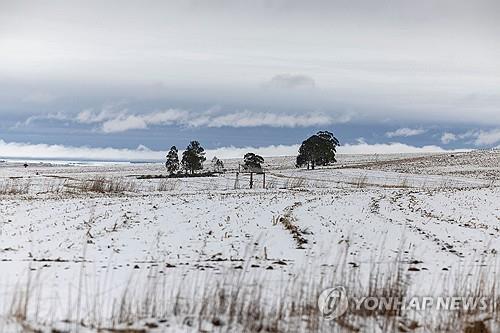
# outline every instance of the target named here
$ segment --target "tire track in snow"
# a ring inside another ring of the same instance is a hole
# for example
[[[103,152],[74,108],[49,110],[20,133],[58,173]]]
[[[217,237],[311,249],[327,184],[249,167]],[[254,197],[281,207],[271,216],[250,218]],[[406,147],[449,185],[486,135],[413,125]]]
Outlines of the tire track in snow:
[[[423,208],[420,199],[416,196],[426,194],[430,196],[432,195],[426,192],[404,191],[392,192],[392,195],[379,201],[378,205],[384,203],[387,210],[391,212],[384,217],[389,221],[394,223],[398,215],[402,216],[401,220],[408,229],[421,237],[434,243],[440,252],[451,254],[463,259],[468,254],[478,254],[478,244],[471,235],[476,236],[476,239],[487,239],[487,231],[482,228],[475,228],[471,225],[461,223],[451,216],[446,217],[438,215]]]
[[[285,229],[290,233],[296,244],[298,249],[305,249],[304,245],[308,244],[308,240],[304,237],[305,233],[301,230],[299,228],[295,223],[297,219],[293,215],[293,211],[298,207],[302,206],[302,202],[298,201],[292,205],[285,208],[283,215],[278,218],[278,222],[282,224]]]

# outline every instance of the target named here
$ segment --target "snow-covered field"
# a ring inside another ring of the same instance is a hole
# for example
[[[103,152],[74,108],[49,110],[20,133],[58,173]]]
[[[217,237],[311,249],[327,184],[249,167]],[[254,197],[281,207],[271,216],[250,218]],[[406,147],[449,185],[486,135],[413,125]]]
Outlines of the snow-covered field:
[[[341,284],[353,292],[380,292],[404,287],[405,292],[415,296],[479,293],[498,298],[498,252],[500,248],[500,151],[482,151],[463,153],[431,155],[341,155],[335,167],[312,170],[294,169],[293,158],[267,159],[265,188],[261,174],[254,176],[255,186],[250,190],[248,174],[236,175],[237,161],[226,161],[228,172],[217,177],[172,179],[137,179],[142,175],[165,174],[162,164],[72,165],[31,164],[27,169],[20,164],[0,163],[0,291],[1,331],[52,330],[84,332],[102,330],[127,332],[194,331],[353,331],[379,332],[404,329],[417,332],[440,331],[438,319],[400,313],[381,325],[380,315],[351,314],[342,320],[330,321],[321,318],[316,308],[316,300],[322,289]],[[491,330],[497,329],[498,311],[461,317],[452,331],[480,320]],[[97,182],[110,184],[109,191],[96,192],[91,185]],[[373,281],[378,281],[380,290],[373,288]],[[228,300],[220,295],[227,292]]]

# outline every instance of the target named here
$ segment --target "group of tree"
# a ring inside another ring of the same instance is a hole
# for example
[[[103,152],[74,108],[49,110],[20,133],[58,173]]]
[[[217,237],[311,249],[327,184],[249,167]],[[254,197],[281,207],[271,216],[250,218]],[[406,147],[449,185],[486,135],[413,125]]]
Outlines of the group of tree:
[[[182,154],[182,158],[179,163],[179,159],[178,150],[176,146],[171,147],[166,157],[165,167],[170,174],[175,174],[182,168],[186,172],[192,175],[197,171],[203,169],[203,164],[206,160],[205,151],[198,141],[191,141]],[[223,161],[215,157],[212,160],[213,172],[224,172],[224,166]]]
[[[299,153],[296,159],[296,167],[307,167],[307,169],[315,169],[316,166],[326,166],[336,162],[335,156],[336,154],[336,147],[340,144],[338,139],[331,132],[325,131],[320,131],[303,141],[299,149]],[[193,175],[195,172],[203,169],[203,164],[206,160],[205,151],[198,141],[191,141],[182,154],[182,158],[179,163],[178,149],[174,146],[172,146],[166,157],[165,167],[170,174],[176,174],[181,168],[187,173]],[[263,157],[254,153],[250,152],[244,155],[243,162],[244,169],[251,172],[262,172]],[[224,165],[222,160],[215,157],[212,160],[212,171],[216,173],[224,172]]]
[[[203,164],[206,160],[204,148],[200,144],[198,141],[191,141],[187,147],[182,154],[182,160],[179,162],[178,150],[176,146],[172,146],[166,157],[166,161],[165,165],[167,170],[170,174],[174,174],[182,168],[187,172],[191,174],[195,174],[195,171],[203,169]]]

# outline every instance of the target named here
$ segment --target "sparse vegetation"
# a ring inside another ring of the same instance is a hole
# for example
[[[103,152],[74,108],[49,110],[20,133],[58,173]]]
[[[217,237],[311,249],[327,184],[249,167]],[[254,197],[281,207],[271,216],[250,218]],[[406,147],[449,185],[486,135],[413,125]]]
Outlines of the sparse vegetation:
[[[351,182],[357,187],[360,188],[365,188],[368,184],[368,179],[367,175],[361,175],[357,177]]]
[[[191,279],[188,283],[182,279],[168,280],[163,272],[169,266],[159,265],[132,275],[120,293],[105,303],[98,290],[92,289],[96,284],[84,282],[70,301],[58,300],[71,304],[78,298],[83,306],[80,317],[74,307],[65,317],[39,322],[39,309],[41,290],[40,275],[33,276],[29,275],[25,286],[19,285],[12,293],[9,314],[13,324],[25,328],[54,331],[60,327],[74,331],[85,328],[90,331],[135,332],[146,332],[165,329],[201,331],[211,329],[223,332],[287,332],[296,331],[319,332],[368,332],[375,321],[383,332],[416,332],[423,327],[430,331],[449,332],[493,332],[489,328],[494,320],[500,318],[499,309],[491,306],[481,310],[462,311],[458,310],[435,312],[426,311],[425,315],[415,316],[415,309],[402,307],[392,308],[376,307],[372,309],[358,307],[354,299],[384,298],[404,302],[414,296],[410,288],[411,276],[406,263],[400,255],[390,263],[372,263],[366,277],[348,261],[350,247],[346,247],[327,274],[317,274],[318,268],[310,265],[302,269],[302,274],[284,280],[278,293],[258,275],[249,274],[247,270],[260,270],[259,265],[249,265],[255,254],[243,260],[249,261],[243,268],[230,271],[223,276],[213,275],[204,279]],[[454,297],[478,299],[484,295],[500,301],[498,280],[491,280],[491,272],[480,266],[475,273],[465,278],[459,275],[453,280],[442,281],[452,287],[458,287],[454,292]],[[347,312],[335,320],[324,320],[318,305],[318,296],[324,289],[339,285],[345,287],[350,300]],[[267,265],[277,268],[287,263],[270,259]],[[481,326],[481,331],[472,330]]]
[[[30,189],[31,182],[29,180],[17,179],[8,179],[0,181],[0,195],[19,195],[28,194]]]
[[[167,191],[173,191],[177,189],[179,184],[177,180],[171,179],[161,179],[157,184],[157,188],[156,186],[157,191],[162,191],[160,192]]]
[[[290,177],[292,178],[288,178],[285,180],[284,187],[286,189],[293,189],[304,188],[307,184],[307,180],[303,177]]]
[[[166,175],[141,175],[136,177],[136,179],[140,180],[157,179],[180,178],[195,178],[210,177],[214,177],[217,175],[213,172],[209,171],[207,172],[190,174],[174,173],[176,174]]]
[[[107,178],[103,176],[97,176],[97,177],[90,179],[82,181],[78,188],[82,191],[90,192],[103,193],[116,193],[131,192],[135,192],[137,189],[136,182],[122,178]]]

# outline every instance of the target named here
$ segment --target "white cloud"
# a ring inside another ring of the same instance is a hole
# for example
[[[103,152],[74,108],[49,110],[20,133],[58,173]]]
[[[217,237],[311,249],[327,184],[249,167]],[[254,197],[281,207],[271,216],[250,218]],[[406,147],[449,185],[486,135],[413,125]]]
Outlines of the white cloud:
[[[500,128],[497,128],[489,130],[470,130],[466,132],[458,134],[446,132],[442,135],[441,139],[442,143],[446,144],[450,142],[459,140],[468,139],[472,139],[467,143],[472,143],[477,146],[487,146],[496,144],[500,142]]]
[[[93,118],[94,122],[102,122],[101,127],[102,131],[106,133],[124,132],[129,130],[140,129],[147,129],[149,126],[160,125],[183,124],[189,121],[189,112],[182,110],[171,109],[163,111],[141,114],[130,114],[126,111],[123,111],[117,114],[107,114],[103,116],[99,114]]]
[[[75,116],[68,115],[60,113],[56,115],[50,114],[43,116],[33,116],[23,123],[27,126],[34,121],[46,119],[69,120],[78,123],[90,125],[98,125],[100,130],[105,133],[114,133],[137,129],[146,129],[151,126],[168,125],[175,125],[193,127],[211,127],[215,128],[226,127],[256,127],[260,126],[293,128],[298,127],[323,126],[338,123],[346,123],[352,119],[349,115],[330,116],[318,112],[301,114],[292,114],[265,112],[243,111],[224,113],[216,109],[212,109],[202,112],[191,112],[186,110],[172,109],[147,113],[131,113],[126,109],[118,110],[112,107],[106,107],[98,112],[91,109],[84,110]]]
[[[500,142],[500,128],[496,128],[488,131],[484,131],[482,130],[475,133],[475,138],[476,136],[475,143],[477,145],[491,145]]]
[[[78,147],[59,145],[37,144],[10,142],[8,143],[0,139],[0,152],[4,158],[20,158],[43,159],[54,159],[77,160],[83,159],[90,160],[128,160],[132,161],[145,160],[159,160],[163,158],[164,152],[160,152],[152,151],[141,146],[136,149],[97,148],[88,147],[84,146]]]
[[[170,124],[178,122],[184,122],[189,116],[189,112],[184,110],[173,109],[169,109],[169,110],[158,112],[151,113],[143,115],[142,117],[146,123],[151,124]]]
[[[95,160],[140,161],[162,161],[167,151],[154,151],[143,145],[139,145],[136,149],[97,148],[84,146],[76,147],[72,146],[7,142],[0,139],[0,150],[2,158],[9,158],[52,159],[77,160]],[[242,156],[247,152],[252,151],[265,157],[278,156],[291,156],[296,154],[298,150],[299,145],[272,145],[265,147],[224,147],[210,150],[206,150],[207,157],[217,156],[220,158],[238,158]]]
[[[183,123],[188,119],[189,114],[187,111],[172,109],[169,110],[144,114],[128,114],[126,111],[114,117],[110,117],[103,122],[101,126],[102,132],[109,133],[124,132],[129,130],[140,129],[146,129],[150,126],[157,125],[167,125]]]
[[[205,116],[200,120],[193,119],[193,121],[189,121],[189,125],[197,127],[197,126],[218,127],[254,127],[261,126],[280,127],[287,127],[291,128],[298,127],[305,127],[331,124],[335,122],[332,117],[321,114],[303,114],[299,115],[289,114],[281,114],[261,112],[242,111],[242,112],[229,113],[224,115],[212,116]]]
[[[441,142],[444,144],[449,144],[449,143],[457,140],[458,138],[456,134],[448,132],[445,132],[441,137]]]
[[[166,151],[154,151],[140,144],[136,149],[96,148],[83,146],[78,147],[59,145],[37,144],[10,142],[6,142],[0,139],[0,151],[3,158],[16,158],[21,159],[25,158],[38,159],[91,160],[100,160],[107,161],[111,160],[124,161],[163,161]],[[380,144],[370,144],[363,142],[352,145],[348,144],[338,147],[338,153],[343,154],[382,154],[405,153],[442,152],[447,151],[442,148],[437,146],[432,146],[416,147],[400,143]],[[206,151],[208,159],[214,156],[221,158],[240,158],[247,152],[252,151],[265,157],[278,156],[294,156],[298,153],[299,144],[294,145],[273,145],[265,147],[223,147]]]
[[[133,115],[126,116],[121,116],[107,121],[102,124],[102,132],[107,133],[124,132],[129,130],[138,129],[146,129],[148,126],[146,122],[142,117]]]
[[[211,150],[207,150],[207,156],[216,156],[220,158],[238,158],[242,157],[246,153],[253,152],[264,157],[291,156],[293,156],[297,154],[299,147],[298,143],[297,145],[272,145],[265,147],[234,147],[232,146],[228,147],[224,147]]]
[[[33,123],[40,120],[47,120],[66,121],[71,120],[67,115],[61,112],[56,112],[58,113],[51,113],[44,115],[38,116],[40,115],[31,116],[24,121],[23,122],[19,122],[15,124],[14,128],[18,128],[24,126],[28,126]]]
[[[77,114],[77,115],[74,119],[75,122],[86,124],[92,124],[104,122],[104,121],[119,117],[123,115],[128,111],[124,110],[116,110],[111,107],[104,107],[101,111],[97,112],[92,109],[87,109]]]
[[[385,154],[408,153],[424,153],[441,152],[445,152],[446,150],[438,146],[433,145],[420,147],[413,146],[401,143],[375,144],[370,144],[363,142],[359,142],[353,145],[348,144],[338,147],[338,152],[344,154]]]
[[[401,128],[394,131],[388,132],[387,131],[386,136],[390,138],[397,137],[408,137],[420,135],[425,133],[427,130],[420,128],[415,129],[407,128]]]

